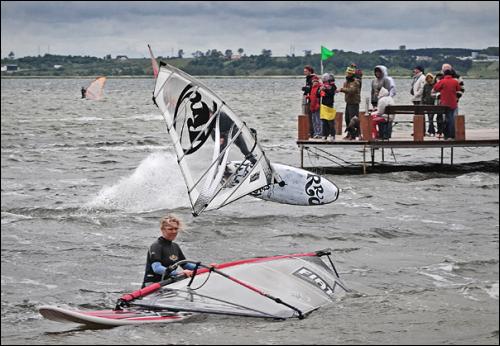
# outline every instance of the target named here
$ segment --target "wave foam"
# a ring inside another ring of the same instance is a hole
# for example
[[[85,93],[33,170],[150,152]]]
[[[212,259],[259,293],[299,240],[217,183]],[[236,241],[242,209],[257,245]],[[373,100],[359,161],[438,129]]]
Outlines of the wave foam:
[[[165,209],[173,209],[183,207],[189,207],[189,204],[183,179],[179,170],[174,156],[169,153],[153,153],[144,159],[130,176],[122,178],[118,183],[110,187],[103,187],[96,198],[87,204],[85,208],[110,209],[115,209],[124,210],[128,212],[142,212]]]

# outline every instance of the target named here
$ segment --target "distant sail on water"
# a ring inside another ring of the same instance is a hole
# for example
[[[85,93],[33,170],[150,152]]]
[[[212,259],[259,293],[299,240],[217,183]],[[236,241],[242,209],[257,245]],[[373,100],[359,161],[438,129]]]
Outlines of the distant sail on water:
[[[94,100],[98,100],[102,98],[103,96],[104,87],[107,79],[106,77],[98,77],[93,81],[92,81],[90,85],[87,87],[85,96],[87,99]]]
[[[159,67],[157,62],[155,58],[151,48],[149,44],[148,45],[148,46],[151,58],[152,65],[154,77],[157,78],[159,71]]]
[[[205,210],[217,209],[269,184],[282,181],[274,171],[252,132],[217,95],[205,86],[177,68],[162,63],[156,81],[153,98],[163,115],[177,156],[179,167],[184,178],[192,208],[193,215],[198,215]],[[227,166],[232,162],[238,162],[231,170]]]

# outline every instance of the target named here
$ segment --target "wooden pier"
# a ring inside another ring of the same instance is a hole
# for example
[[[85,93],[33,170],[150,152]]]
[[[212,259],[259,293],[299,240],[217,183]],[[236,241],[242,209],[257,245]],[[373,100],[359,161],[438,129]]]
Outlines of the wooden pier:
[[[339,150],[336,154],[332,154],[335,149],[350,147],[362,151],[362,171],[365,175],[368,171],[368,164],[371,160],[371,168],[375,166],[375,150],[381,150],[381,162],[385,161],[385,149],[402,148],[414,149],[429,148],[439,148],[441,158],[440,163],[444,165],[444,149],[450,149],[450,163],[453,167],[454,162],[453,151],[455,147],[499,147],[499,129],[465,129],[465,117],[461,115],[455,117],[456,134],[455,139],[447,140],[441,138],[424,136],[424,115],[423,107],[428,111],[429,106],[393,106],[394,113],[406,112],[402,114],[413,114],[413,120],[405,121],[403,117],[396,117],[395,123],[403,122],[409,122],[413,123],[413,131],[401,129],[397,125],[393,129],[392,136],[389,140],[371,139],[371,117],[365,116],[365,112],[360,112],[361,138],[356,140],[342,139],[345,135],[342,130],[343,114],[337,111],[336,126],[336,141],[329,141],[309,139],[309,123],[306,115],[298,115],[298,137],[297,144],[300,149],[300,158],[301,167],[314,169],[320,167],[304,167],[304,155],[306,151],[330,161],[341,160],[343,151]],[[366,160],[369,154],[370,160]]]

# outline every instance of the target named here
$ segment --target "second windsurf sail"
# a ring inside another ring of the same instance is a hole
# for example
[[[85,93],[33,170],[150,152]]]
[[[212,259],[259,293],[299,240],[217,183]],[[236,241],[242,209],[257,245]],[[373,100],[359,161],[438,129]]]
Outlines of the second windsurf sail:
[[[106,77],[98,77],[93,81],[92,81],[88,87],[87,87],[85,95],[86,98],[92,100],[99,100],[103,97],[104,89],[105,84],[107,79]]]

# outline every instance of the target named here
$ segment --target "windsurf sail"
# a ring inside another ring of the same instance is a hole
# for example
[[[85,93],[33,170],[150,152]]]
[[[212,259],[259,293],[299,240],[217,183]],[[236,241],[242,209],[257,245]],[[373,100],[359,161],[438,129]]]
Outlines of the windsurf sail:
[[[159,67],[157,62],[154,56],[151,48],[149,44],[148,43],[148,48],[150,53],[152,65],[153,70],[154,78],[157,78],[159,71]]]
[[[87,87],[85,96],[87,99],[96,100],[100,100],[103,96],[104,87],[107,79],[108,78],[100,76],[102,77],[98,77],[93,81],[92,81],[88,87]]]
[[[141,307],[159,311],[163,310],[177,312],[195,312],[280,319],[301,318],[321,307],[332,304],[337,295],[350,291],[341,280],[329,256],[330,249],[315,252],[247,259],[220,264],[215,268],[205,266],[198,262],[198,269],[195,269],[194,277],[165,285],[154,292],[149,287],[120,298],[118,306]],[[322,260],[323,255],[328,257],[328,262]]]
[[[282,182],[279,176],[272,168],[269,161],[258,143],[256,138],[244,122],[240,120],[224,101],[207,87],[184,72],[170,65],[161,63],[154,90],[153,99],[164,117],[177,157],[179,166],[187,188],[193,215],[198,215],[205,210],[217,209],[269,184]],[[234,161],[240,162],[237,167],[228,168],[228,164]]]

